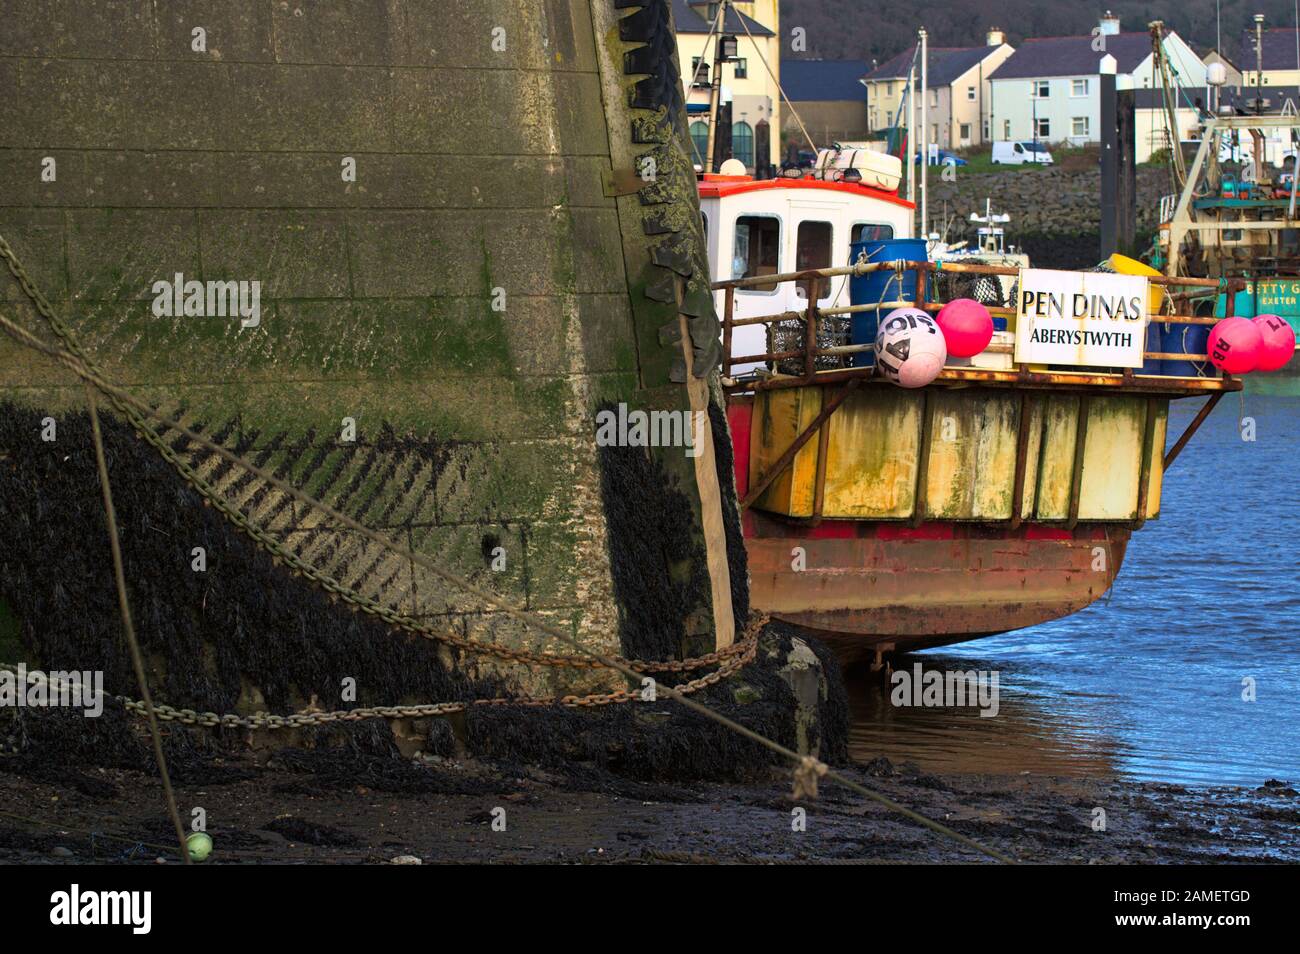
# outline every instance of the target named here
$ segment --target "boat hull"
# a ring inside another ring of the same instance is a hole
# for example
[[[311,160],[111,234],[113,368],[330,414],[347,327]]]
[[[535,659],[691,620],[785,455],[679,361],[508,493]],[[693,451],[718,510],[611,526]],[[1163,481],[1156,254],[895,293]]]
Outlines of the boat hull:
[[[869,528],[829,524],[810,529],[786,525],[776,518],[747,514],[747,548],[753,605],[778,619],[811,632],[830,644],[845,663],[874,659],[879,653],[909,651],[955,643],[1038,624],[1077,612],[1106,593],[1118,573],[1126,551],[1130,530],[1120,527],[1091,527],[1077,533],[1025,526],[1019,535],[989,536],[952,524],[918,527],[905,535],[858,536]]]

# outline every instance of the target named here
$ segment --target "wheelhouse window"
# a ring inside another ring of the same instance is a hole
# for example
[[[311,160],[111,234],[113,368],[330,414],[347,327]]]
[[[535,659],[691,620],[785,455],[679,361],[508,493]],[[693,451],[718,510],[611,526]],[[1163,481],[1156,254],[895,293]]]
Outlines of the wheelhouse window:
[[[893,226],[888,225],[868,223],[857,223],[851,229],[851,243],[856,243],[862,241],[879,241],[891,239],[895,236]]]
[[[742,216],[736,220],[732,267],[732,278],[736,279],[777,274],[779,270],[780,222],[777,218],[768,216]],[[765,283],[739,291],[753,291],[770,292],[776,289],[776,283]]]
[[[804,221],[799,224],[796,237],[795,271],[830,267],[832,262],[833,231],[831,223],[818,221]],[[809,282],[798,282],[795,294],[802,298],[807,298]],[[828,284],[823,281],[821,289],[826,290]]]

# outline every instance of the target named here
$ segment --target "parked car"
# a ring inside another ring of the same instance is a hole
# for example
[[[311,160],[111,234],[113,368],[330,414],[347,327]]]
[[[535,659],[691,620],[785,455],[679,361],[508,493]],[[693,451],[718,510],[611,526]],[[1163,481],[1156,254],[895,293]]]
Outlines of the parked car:
[[[967,160],[947,150],[939,149],[931,146],[931,165],[935,164],[955,166],[964,166],[968,164]],[[919,150],[914,156],[914,163],[921,163],[921,158]]]
[[[1029,141],[1002,141],[993,143],[991,157],[992,164],[1024,164],[1028,163],[1045,164],[1053,164],[1053,157],[1045,145]]]

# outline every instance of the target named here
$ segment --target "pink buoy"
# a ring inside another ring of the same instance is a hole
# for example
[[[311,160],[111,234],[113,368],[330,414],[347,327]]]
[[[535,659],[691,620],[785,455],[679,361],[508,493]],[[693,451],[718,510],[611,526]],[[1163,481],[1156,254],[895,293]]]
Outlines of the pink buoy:
[[[1287,363],[1295,352],[1296,342],[1295,331],[1286,320],[1276,315],[1266,314],[1255,317],[1252,322],[1261,334],[1261,348],[1256,370],[1266,372],[1278,371]]]
[[[983,351],[992,339],[994,328],[992,316],[984,305],[974,299],[962,298],[953,300],[942,307],[936,315],[936,320],[944,335],[948,354],[954,357],[965,358],[973,356]]]
[[[1207,344],[1208,359],[1217,368],[1229,374],[1243,374],[1255,370],[1260,356],[1262,341],[1260,331],[1248,318],[1236,316],[1226,318],[1216,323],[1211,330]]]

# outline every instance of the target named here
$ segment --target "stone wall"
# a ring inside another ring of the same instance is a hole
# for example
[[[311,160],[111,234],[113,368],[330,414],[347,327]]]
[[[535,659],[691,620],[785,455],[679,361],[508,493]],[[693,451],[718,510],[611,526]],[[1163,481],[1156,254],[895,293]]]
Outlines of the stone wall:
[[[510,600],[577,632],[594,650],[619,653],[619,628],[592,414],[602,402],[639,401],[666,388],[676,344],[634,317],[646,271],[625,261],[627,243],[648,241],[602,186],[611,169],[611,135],[631,139],[626,104],[607,99],[598,47],[613,42],[620,67],[624,47],[608,36],[614,0],[405,0],[245,0],[134,0],[89,4],[58,0],[0,0],[0,232],[109,379],[338,507]],[[247,493],[210,461],[209,476],[282,540],[404,614],[478,638],[541,649],[545,641],[412,565],[386,557],[271,495]],[[84,408],[85,395],[73,376],[0,336],[0,398],[58,418]],[[154,283],[178,274],[186,280],[260,282],[261,324],[245,328],[237,318],[156,315]],[[509,669],[515,688],[538,693],[609,681]],[[0,285],[5,312],[51,337],[7,273]],[[690,550],[671,568],[652,551],[636,571],[653,576],[697,574]],[[669,465],[684,498],[687,539],[698,539],[690,470]],[[4,453],[51,453],[33,432],[30,444]],[[193,540],[175,540],[175,559],[188,561]],[[665,406],[684,400],[677,386],[655,399]],[[218,545],[206,572],[221,572]]]

